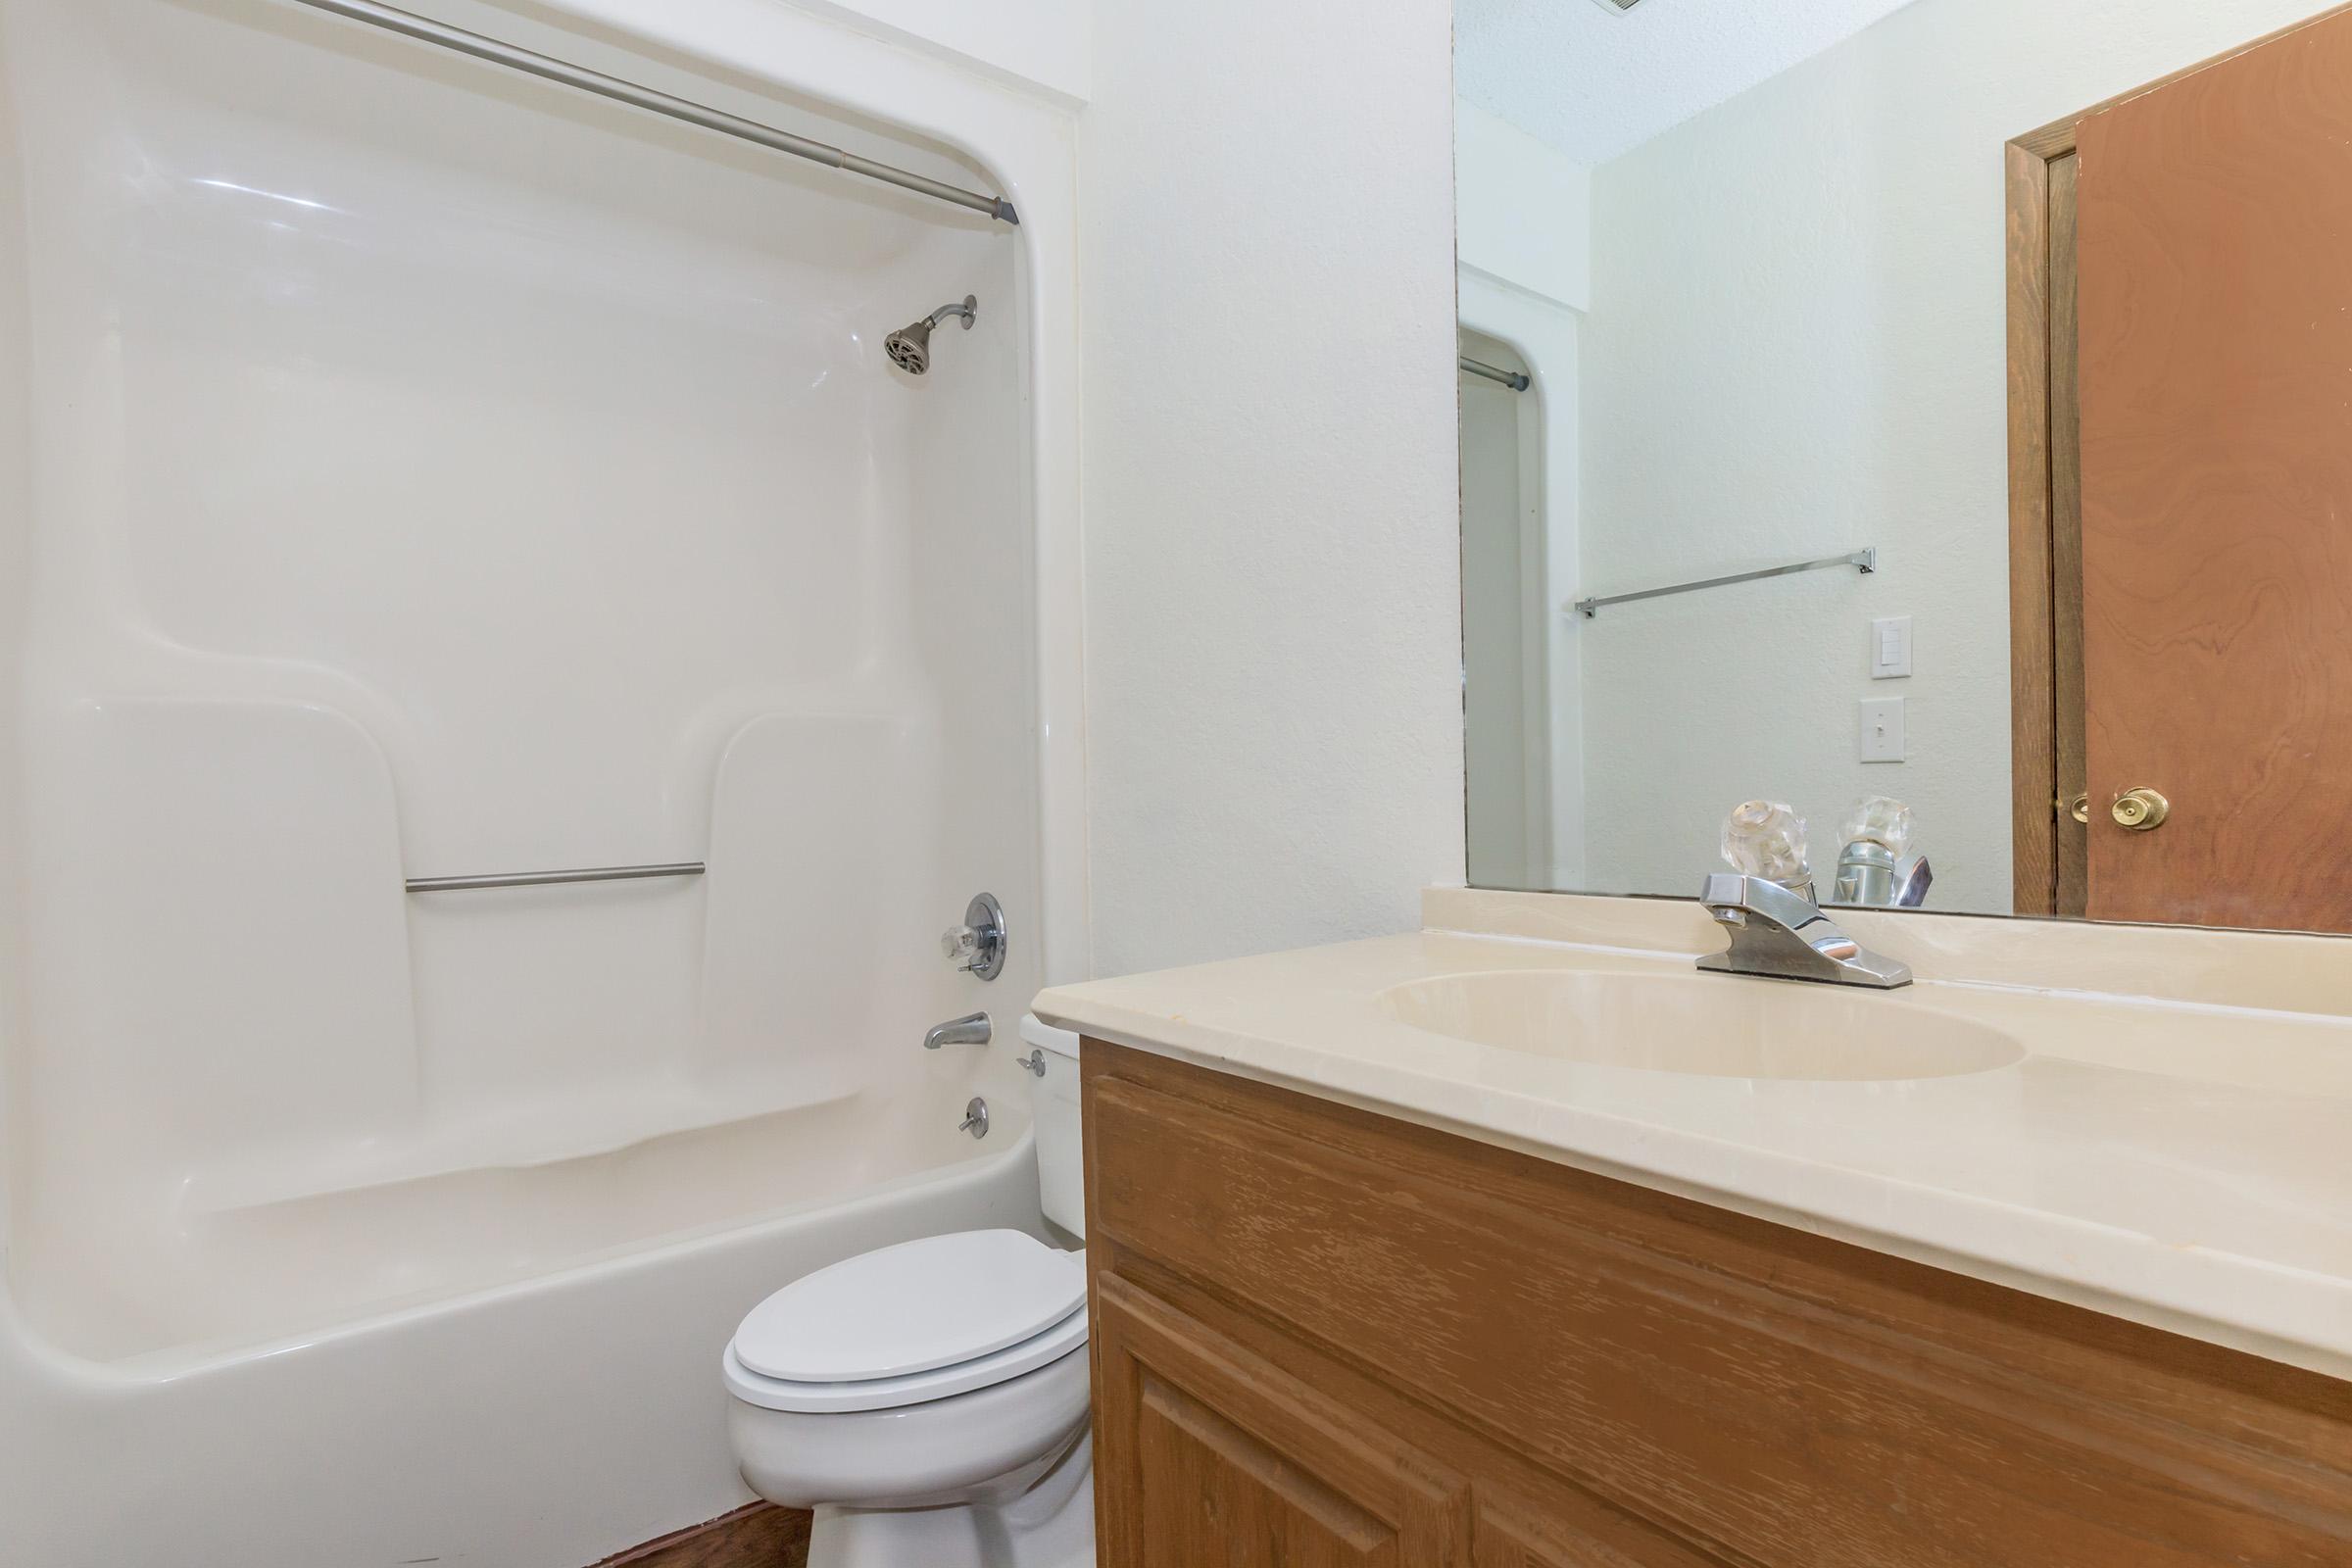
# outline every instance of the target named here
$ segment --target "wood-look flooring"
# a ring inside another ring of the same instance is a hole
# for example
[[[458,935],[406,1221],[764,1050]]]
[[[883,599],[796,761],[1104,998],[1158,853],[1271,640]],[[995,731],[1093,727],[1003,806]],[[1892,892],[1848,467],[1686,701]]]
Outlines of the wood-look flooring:
[[[811,1515],[761,1502],[629,1549],[607,1559],[596,1568],[805,1568],[808,1557]]]

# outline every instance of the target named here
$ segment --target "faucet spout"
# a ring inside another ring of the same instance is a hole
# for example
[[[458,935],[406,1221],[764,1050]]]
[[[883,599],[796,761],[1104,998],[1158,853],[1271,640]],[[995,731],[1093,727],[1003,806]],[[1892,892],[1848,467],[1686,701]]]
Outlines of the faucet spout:
[[[1698,899],[1709,914],[1732,933],[1729,951],[1700,958],[1697,965],[1703,971],[1891,989],[1912,983],[1913,975],[1908,965],[1869,951],[1829,918],[1811,899],[1765,878],[1716,872],[1705,879]]]
[[[936,1025],[926,1032],[923,1049],[935,1051],[950,1045],[988,1045],[992,1039],[993,1031],[990,1014],[979,1012]]]

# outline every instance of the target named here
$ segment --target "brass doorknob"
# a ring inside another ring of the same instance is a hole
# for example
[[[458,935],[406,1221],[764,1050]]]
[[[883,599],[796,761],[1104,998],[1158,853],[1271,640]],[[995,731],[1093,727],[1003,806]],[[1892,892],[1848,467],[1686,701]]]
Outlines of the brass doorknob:
[[[2076,794],[2067,805],[2068,812],[2076,822],[2086,825],[2089,819],[2089,797],[2086,792]]]
[[[2111,806],[2111,813],[2118,824],[2132,831],[2151,831],[2162,825],[2169,813],[2169,802],[2163,794],[2151,788],[2142,787],[2130,790],[2117,797]]]

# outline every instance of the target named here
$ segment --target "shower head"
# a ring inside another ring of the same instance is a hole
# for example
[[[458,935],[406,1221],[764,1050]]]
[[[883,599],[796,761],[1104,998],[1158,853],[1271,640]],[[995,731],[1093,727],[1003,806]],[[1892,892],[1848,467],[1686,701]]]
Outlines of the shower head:
[[[964,329],[968,331],[976,320],[976,296],[968,295],[960,302],[943,306],[922,319],[890,334],[885,341],[885,352],[893,363],[910,374],[920,376],[928,370],[930,358],[929,343],[932,331],[942,320],[951,316],[960,316]]]

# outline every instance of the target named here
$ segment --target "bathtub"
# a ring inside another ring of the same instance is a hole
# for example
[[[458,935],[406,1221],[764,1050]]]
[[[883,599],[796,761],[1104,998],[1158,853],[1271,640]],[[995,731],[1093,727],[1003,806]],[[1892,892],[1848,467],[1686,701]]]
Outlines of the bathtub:
[[[109,1364],[60,1352],[15,1309],[0,1310],[0,1446],[15,1490],[0,1538],[0,1564],[96,1567],[478,1563],[510,1568],[576,1568],[752,1499],[732,1469],[717,1357],[744,1312],[789,1278],[868,1248],[956,1228],[1038,1226],[1036,1168],[1024,1115],[991,1132],[992,1152],[791,1205],[760,1219],[709,1219],[679,1235],[614,1243],[603,1252],[503,1267],[506,1283],[449,1295],[426,1291],[274,1340],[192,1347]],[[584,1185],[560,1204],[575,1228],[597,1189]],[[991,1105],[1020,1102],[1017,1086]]]
[[[270,0],[0,0],[0,341],[24,373],[0,386],[3,910],[0,931],[0,1563],[577,1567],[747,1499],[728,1457],[716,1358],[741,1313],[792,1277],[863,1249],[953,1228],[1042,1225],[1015,1021],[1036,987],[1075,964],[1068,670],[1062,436],[1043,437],[1065,368],[1040,369],[1040,269],[1061,266],[1052,216],[1039,236]],[[781,60],[857,106],[911,79],[1008,146],[1053,142],[1048,121],[901,52],[750,0],[661,7],[662,38],[628,30],[627,7],[449,4],[441,19],[973,188],[1012,182],[942,139],[821,103]],[[1004,901],[1014,936],[1004,975],[988,985],[942,962],[937,937],[984,888]],[[702,864],[704,875],[552,887],[411,892],[410,880],[650,862]],[[884,360],[886,333],[971,293],[974,328],[942,327],[920,380]],[[998,1018],[996,1045],[924,1052],[927,1026],[980,1008]],[[984,1141],[957,1129],[974,1095],[993,1109]]]

